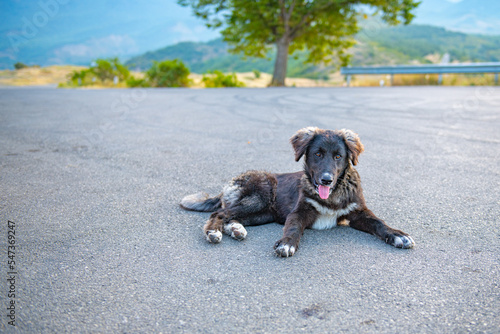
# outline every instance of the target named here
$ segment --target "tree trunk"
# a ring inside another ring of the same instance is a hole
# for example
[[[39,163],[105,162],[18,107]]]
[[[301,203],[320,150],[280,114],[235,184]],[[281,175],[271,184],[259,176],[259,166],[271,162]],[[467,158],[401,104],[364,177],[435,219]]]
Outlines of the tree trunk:
[[[285,86],[285,81],[287,69],[288,54],[289,46],[289,41],[286,37],[282,37],[277,43],[277,51],[274,69],[273,77],[270,86]]]

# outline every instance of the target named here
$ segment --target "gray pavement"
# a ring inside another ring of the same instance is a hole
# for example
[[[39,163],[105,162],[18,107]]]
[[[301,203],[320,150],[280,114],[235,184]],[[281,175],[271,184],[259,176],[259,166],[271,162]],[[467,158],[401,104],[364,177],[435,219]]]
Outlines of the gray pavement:
[[[356,88],[81,90],[18,88],[0,89],[0,260],[1,332],[40,333],[114,332],[119,333],[306,333],[500,333],[500,88],[415,87],[411,88]],[[249,236],[243,243],[225,237],[220,245],[207,244],[200,230],[209,214],[182,211],[177,204],[184,195],[202,190],[216,194],[228,179],[251,168],[278,172],[297,171],[303,164],[295,162],[288,140],[299,128],[312,125],[328,129],[349,128],[358,133],[366,148],[358,163],[369,207],[392,226],[410,233],[417,245],[411,250],[394,249],[372,236],[342,226],[328,231],[306,231],[299,252],[292,258],[276,258],[271,247],[281,236],[281,225],[275,224],[248,228]],[[15,306],[16,328],[8,325],[8,231],[8,220],[15,222]]]

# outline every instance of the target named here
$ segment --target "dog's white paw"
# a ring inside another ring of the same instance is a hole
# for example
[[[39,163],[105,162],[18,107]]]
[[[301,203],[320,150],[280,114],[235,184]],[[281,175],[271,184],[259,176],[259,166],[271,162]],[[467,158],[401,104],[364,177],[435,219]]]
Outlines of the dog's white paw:
[[[392,234],[386,238],[386,242],[391,245],[397,248],[401,248],[406,249],[414,247],[415,243],[413,239],[408,235],[396,234]]]
[[[222,239],[222,234],[220,231],[216,230],[208,230],[206,233],[206,239],[211,243],[220,243],[220,242]]]
[[[279,244],[275,249],[276,254],[281,257],[288,257],[293,256],[296,250],[295,246],[292,246],[288,244],[284,243],[285,244]]]
[[[224,228],[224,232],[228,235],[229,235],[233,238],[240,241],[246,238],[247,234],[247,232],[243,225],[235,221],[231,221],[231,222],[225,225]]]
[[[398,247],[405,248],[405,249],[409,248],[413,248],[413,247],[415,244],[414,240],[410,237],[412,236],[402,236],[395,239],[400,239],[400,242],[399,240],[395,240],[395,243],[399,245],[401,242],[401,246],[395,246]]]

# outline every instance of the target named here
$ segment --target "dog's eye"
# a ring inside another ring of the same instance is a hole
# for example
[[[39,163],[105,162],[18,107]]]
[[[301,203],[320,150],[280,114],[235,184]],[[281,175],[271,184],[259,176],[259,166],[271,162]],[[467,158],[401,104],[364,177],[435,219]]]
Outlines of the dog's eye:
[[[337,160],[341,159],[341,155],[336,155],[335,154],[334,159]]]
[[[314,154],[318,157],[322,157],[324,155],[320,152],[318,152]]]

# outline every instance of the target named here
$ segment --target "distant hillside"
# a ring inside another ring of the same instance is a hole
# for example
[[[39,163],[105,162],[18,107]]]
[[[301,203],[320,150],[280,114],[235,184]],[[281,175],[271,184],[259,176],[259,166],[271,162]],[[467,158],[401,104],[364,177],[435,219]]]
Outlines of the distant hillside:
[[[500,36],[476,35],[462,33],[445,30],[444,28],[422,25],[410,25],[408,26],[400,26],[388,28],[384,28],[377,30],[375,35],[370,39],[363,35],[359,36],[359,40],[365,42],[372,41],[379,47],[384,49],[392,53],[398,53],[404,55],[409,59],[413,59],[422,61],[426,55],[438,53],[440,54],[449,53],[451,57],[451,61],[458,61],[487,62],[500,61]]]
[[[221,70],[225,72],[248,72],[257,70],[268,73],[272,73],[274,64],[273,60],[267,59],[248,57],[246,59],[239,55],[230,54],[228,51],[228,45],[220,39],[218,39],[205,43],[187,42],[183,42],[157,50],[152,52],[148,52],[143,55],[132,58],[125,64],[136,70],[144,70],[149,68],[154,60],[159,61],[167,59],[181,59],[190,69],[193,73],[204,73],[211,70]],[[314,69],[315,67],[311,65],[303,66],[303,59],[297,59],[289,58],[289,75],[294,73],[298,69],[300,73],[307,69]],[[270,58],[274,58],[271,53]]]
[[[458,31],[468,33],[498,35],[500,32],[500,22],[499,18],[500,8],[500,1],[496,0],[423,0],[415,12],[416,16],[413,22],[416,24],[437,25],[453,31]]]
[[[353,66],[422,63],[430,63],[433,56],[449,53],[452,61],[467,62],[465,61],[482,62],[500,61],[500,36],[474,35],[448,31],[443,28],[421,25],[415,25],[392,27],[373,23],[357,36],[358,44],[351,49]],[[153,60],[160,61],[166,59],[181,59],[194,73],[203,73],[210,70],[221,70],[227,72],[245,72],[256,70],[272,73],[274,53],[269,54],[269,59],[247,58],[238,55],[228,54],[228,45],[219,38],[210,42],[202,43],[185,42],[173,45],[132,58],[126,63],[134,69],[144,70],[150,67]],[[303,63],[305,59],[304,54],[299,54],[289,58],[288,77],[298,76],[314,78],[322,78],[333,69]]]

